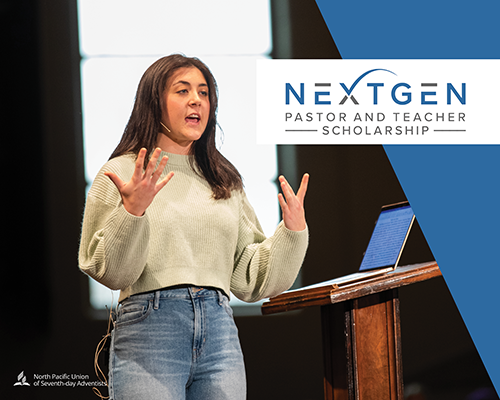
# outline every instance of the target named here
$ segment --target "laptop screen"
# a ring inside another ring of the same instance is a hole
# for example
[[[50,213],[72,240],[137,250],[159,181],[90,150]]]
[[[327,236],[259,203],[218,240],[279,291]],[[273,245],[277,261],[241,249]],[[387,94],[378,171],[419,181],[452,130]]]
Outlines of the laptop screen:
[[[395,266],[399,260],[400,255],[414,218],[414,214],[409,204],[406,202],[397,205],[385,207],[382,210],[377,221],[369,243],[361,264],[359,271],[364,271],[378,268]]]

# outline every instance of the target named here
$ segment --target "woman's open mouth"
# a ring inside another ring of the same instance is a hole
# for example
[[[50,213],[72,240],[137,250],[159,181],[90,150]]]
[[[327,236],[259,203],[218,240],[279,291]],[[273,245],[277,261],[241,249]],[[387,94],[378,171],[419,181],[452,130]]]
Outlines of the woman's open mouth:
[[[198,124],[200,121],[200,115],[196,113],[191,113],[193,114],[188,115],[185,119],[187,123],[194,124]]]

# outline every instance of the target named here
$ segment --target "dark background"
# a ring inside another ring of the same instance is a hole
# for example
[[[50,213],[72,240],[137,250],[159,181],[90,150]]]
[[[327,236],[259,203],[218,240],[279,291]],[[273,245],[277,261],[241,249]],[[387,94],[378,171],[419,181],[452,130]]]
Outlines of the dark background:
[[[1,125],[3,148],[2,198],[5,235],[2,268],[3,313],[1,333],[2,364],[0,374],[2,399],[95,399],[90,388],[42,388],[13,386],[22,370],[31,384],[33,374],[84,374],[95,380],[93,362],[96,345],[106,332],[107,322],[93,319],[89,312],[87,277],[77,269],[77,255],[85,192],[82,137],[78,36],[76,0],[2,0],[0,4],[0,22],[2,50]],[[381,146],[280,146],[280,172],[292,176],[310,172],[311,180],[306,200],[307,219],[310,230],[310,244],[302,272],[302,284],[307,285],[353,272],[357,269],[380,205],[405,200],[404,194]],[[420,391],[422,399],[463,399],[474,390],[492,386],[443,279],[439,278],[400,289],[405,387],[409,390]],[[247,366],[248,399],[321,399],[323,386],[320,317],[319,308],[272,316],[236,318]],[[274,58],[341,58],[313,0],[272,1]],[[410,235],[401,265],[434,259],[417,224]]]

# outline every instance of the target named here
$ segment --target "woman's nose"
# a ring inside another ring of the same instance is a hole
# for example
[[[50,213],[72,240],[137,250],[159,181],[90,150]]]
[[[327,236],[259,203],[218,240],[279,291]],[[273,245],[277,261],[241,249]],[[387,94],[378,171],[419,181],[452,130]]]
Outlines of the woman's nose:
[[[197,92],[193,92],[190,99],[190,104],[195,105],[197,105],[201,104],[201,100],[199,94]]]

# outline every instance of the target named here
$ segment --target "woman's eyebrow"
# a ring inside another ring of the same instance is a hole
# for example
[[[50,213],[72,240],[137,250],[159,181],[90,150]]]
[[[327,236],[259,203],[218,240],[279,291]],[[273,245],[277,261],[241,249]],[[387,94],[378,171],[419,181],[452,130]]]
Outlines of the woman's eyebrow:
[[[191,83],[187,81],[180,80],[172,84],[172,86],[182,84],[186,85],[191,86]],[[208,87],[208,84],[204,83],[201,83],[197,86],[200,87]]]

